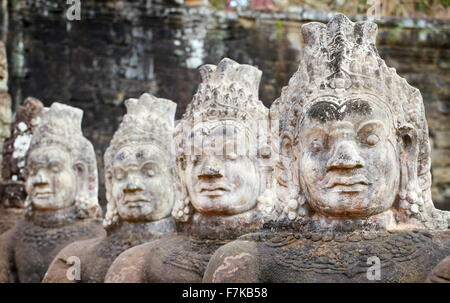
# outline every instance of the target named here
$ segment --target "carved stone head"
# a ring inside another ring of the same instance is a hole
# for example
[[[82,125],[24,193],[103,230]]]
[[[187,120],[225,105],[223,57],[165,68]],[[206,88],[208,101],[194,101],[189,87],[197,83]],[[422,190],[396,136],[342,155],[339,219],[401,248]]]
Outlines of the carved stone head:
[[[12,135],[4,142],[3,158],[2,177],[4,181],[3,183],[2,202],[7,207],[23,208],[26,197],[25,186],[25,181],[27,177],[27,171],[25,165],[27,152],[31,142],[32,137],[41,119],[40,114],[44,107],[41,101],[32,97],[28,97],[21,106],[18,107],[15,116],[15,120],[12,127]]]
[[[281,148],[283,157],[284,179],[291,179],[283,190],[290,192],[286,196],[293,199],[292,188],[298,188],[296,200],[301,203],[294,204],[299,214],[305,215],[308,209],[325,217],[338,218],[364,218],[392,211],[396,221],[415,225],[447,228],[446,215],[434,209],[430,193],[431,178],[430,173],[430,151],[427,126],[422,99],[419,91],[412,87],[381,59],[375,47],[377,25],[370,22],[352,22],[343,15],[337,15],[327,25],[313,22],[302,26],[302,34],[306,44],[300,66],[271,109],[272,119],[281,119]],[[288,170],[294,173],[290,176],[285,176]]]
[[[267,164],[271,156],[271,150],[268,144],[268,111],[258,98],[258,88],[262,73],[257,68],[247,65],[241,65],[227,58],[221,61],[218,66],[206,65],[200,68],[202,81],[194,98],[176,129],[177,165],[182,196],[174,208],[173,216],[182,221],[187,221],[193,210],[201,214],[227,216],[243,213],[254,208],[262,198],[267,184]]]
[[[81,130],[82,110],[59,103],[53,103],[50,108],[45,108],[42,114],[41,122],[33,135],[28,153],[26,166],[27,170],[26,190],[28,195],[25,204],[28,215],[32,215],[34,211],[54,211],[72,208],[78,217],[101,217],[101,210],[98,204],[97,194],[98,190],[98,183],[95,153],[92,145],[83,135]]]
[[[171,213],[174,201],[174,178],[175,160],[173,139],[174,119],[176,104],[170,100],[160,99],[146,93],[138,99],[130,99],[125,102],[127,113],[124,117],[122,122],[105,153],[106,193],[108,204],[104,225],[108,229],[114,226],[121,220],[132,222],[146,222],[159,220],[168,217]]]

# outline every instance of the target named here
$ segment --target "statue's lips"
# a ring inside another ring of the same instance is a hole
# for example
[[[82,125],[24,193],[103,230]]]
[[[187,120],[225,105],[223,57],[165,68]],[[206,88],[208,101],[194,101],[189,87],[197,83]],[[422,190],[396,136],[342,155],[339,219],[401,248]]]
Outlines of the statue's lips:
[[[150,201],[146,199],[142,198],[135,198],[131,199],[126,199],[124,204],[126,205],[133,206],[139,206],[139,204],[146,203],[150,203]]]
[[[355,175],[357,176],[345,177],[332,177],[325,183],[325,188],[330,189],[334,192],[358,192],[366,190],[368,185],[370,185],[369,180],[365,176],[361,175]]]
[[[51,196],[52,194],[53,196],[53,192],[35,192],[33,196],[36,198],[47,198]]]
[[[227,186],[223,184],[210,184],[208,185],[201,185],[199,188],[198,192],[202,195],[204,195],[210,197],[214,197],[223,195],[231,189]]]

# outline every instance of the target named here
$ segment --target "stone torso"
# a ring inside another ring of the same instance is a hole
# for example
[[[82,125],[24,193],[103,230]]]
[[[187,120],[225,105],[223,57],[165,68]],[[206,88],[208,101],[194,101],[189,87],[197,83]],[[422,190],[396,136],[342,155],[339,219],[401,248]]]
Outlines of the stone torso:
[[[107,271],[115,259],[124,251],[135,246],[157,239],[164,235],[174,231],[174,223],[172,218],[164,219],[159,222],[123,224],[119,226],[106,237],[91,239],[73,243],[62,250],[53,261],[45,277],[44,282],[68,282],[67,278],[65,274],[71,265],[66,263],[67,257],[76,256],[80,258],[81,268],[81,281],[77,282],[88,283],[100,283],[104,282]]]
[[[221,246],[230,241],[223,240],[214,240],[197,238],[179,235],[152,242],[152,254],[147,256],[146,264],[148,264],[147,269],[144,274],[145,282],[178,282],[193,283],[202,281],[203,274],[210,259],[214,252]]]
[[[116,234],[100,239],[96,239],[84,241],[87,245],[85,247],[80,259],[82,268],[81,281],[83,283],[102,283],[109,268],[109,267],[118,255],[129,248],[139,245],[154,239],[154,238],[151,234],[141,233],[136,233],[134,234]],[[66,267],[70,267],[67,264]]]
[[[310,233],[301,234],[291,233],[266,234],[262,233],[247,235],[240,239],[245,240],[251,240],[255,245],[253,250],[246,252],[256,257],[255,259],[258,264],[257,277],[258,282],[294,282],[298,283],[321,282],[410,282],[424,282],[428,273],[450,250],[450,231],[415,231],[408,231],[361,233],[362,232],[328,234]],[[372,256],[380,259],[380,280],[369,280],[367,274],[375,263],[369,261]],[[236,265],[221,272],[216,269],[215,276],[216,281],[228,281],[227,272],[239,266],[236,260]],[[234,275],[233,279],[239,279],[238,275]]]
[[[162,283],[176,282],[181,283],[201,283],[207,265],[214,252],[222,246],[242,235],[257,230],[257,224],[252,220],[253,212],[236,216],[224,217],[211,217],[195,216],[193,221],[188,224],[181,224],[177,226],[179,233],[162,238],[133,248],[120,255],[113,264],[108,272],[105,282],[129,282]]]
[[[14,256],[14,263],[16,268],[18,281],[23,282],[32,282],[36,283],[41,282],[48,267],[53,259],[62,248],[74,241],[96,237],[104,233],[99,220],[86,220],[63,226],[56,225],[55,227],[37,225],[29,221],[24,221],[19,222],[15,228],[15,233],[13,246]]]

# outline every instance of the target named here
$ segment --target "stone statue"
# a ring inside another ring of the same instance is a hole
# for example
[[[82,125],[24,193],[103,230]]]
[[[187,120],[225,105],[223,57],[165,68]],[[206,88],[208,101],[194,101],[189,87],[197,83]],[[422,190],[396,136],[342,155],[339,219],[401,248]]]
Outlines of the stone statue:
[[[144,94],[138,99],[128,99],[125,104],[128,111],[105,154],[106,185],[108,205],[107,213],[103,224],[107,230],[107,236],[76,242],[67,246],[55,257],[44,278],[44,282],[77,282],[68,280],[66,273],[72,265],[70,257],[75,255],[80,259],[81,271],[80,282],[104,282],[105,276],[109,267],[119,254],[127,249],[175,231],[175,222],[170,216],[174,202],[174,180],[175,160],[173,139],[174,119],[176,104],[169,100],[156,98],[148,94]]]
[[[248,65],[241,65],[229,59],[223,59],[218,66],[206,65],[200,68],[202,80],[197,92],[182,119],[176,127],[175,138],[177,149],[177,162],[179,194],[172,213],[177,221],[178,234],[135,247],[121,254],[108,271],[106,282],[201,282],[206,265],[210,257],[217,248],[231,240],[245,233],[258,230],[262,221],[275,213],[270,189],[271,151],[268,128],[268,110],[258,98],[258,89],[262,71]]]
[[[53,103],[51,107],[45,110],[42,115],[42,120],[32,138],[26,161],[27,177],[25,186],[27,194],[25,204],[26,218],[20,221],[12,228],[0,236],[0,282],[41,282],[50,263],[59,251],[68,244],[78,240],[101,236],[104,232],[99,219],[102,213],[97,201],[98,183],[96,162],[93,146],[82,134],[81,128],[82,110],[58,103]]]
[[[34,98],[30,97],[25,100],[23,105],[19,106],[16,112],[11,135],[4,143],[2,172],[1,191],[0,216],[0,234],[14,225],[16,221],[23,218],[24,212],[24,203],[26,196],[25,186],[26,174],[25,164],[26,160],[26,155],[31,142],[32,136],[38,125],[40,120],[40,115],[43,108],[42,102]]]
[[[450,251],[449,213],[434,208],[431,198],[430,148],[422,98],[419,91],[412,87],[381,59],[375,47],[377,26],[370,22],[352,22],[343,15],[335,15],[327,25],[313,22],[301,27],[306,47],[298,70],[271,109],[271,119],[280,120],[280,160],[276,171],[278,199],[283,206],[283,213],[272,227],[275,232],[263,232],[247,235],[219,249],[210,261],[204,277],[204,282],[364,282],[368,281],[399,282],[424,282],[427,273]],[[381,277],[372,266],[381,263]]]

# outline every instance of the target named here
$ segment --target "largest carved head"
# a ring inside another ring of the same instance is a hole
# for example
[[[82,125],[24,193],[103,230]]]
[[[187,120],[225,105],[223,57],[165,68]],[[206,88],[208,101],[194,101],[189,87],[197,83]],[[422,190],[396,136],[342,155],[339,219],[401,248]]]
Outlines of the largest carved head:
[[[44,108],[41,120],[32,138],[28,152],[26,164],[28,174],[26,182],[27,199],[25,204],[30,215],[35,211],[52,211],[70,208],[74,210],[77,216],[84,218],[101,216],[101,210],[98,204],[98,180],[95,154],[92,144],[83,136],[81,128],[82,110],[66,105],[58,103],[53,103],[50,108]]]
[[[299,185],[308,205],[313,211],[329,217],[345,218],[373,216],[389,210],[394,210],[398,222],[424,224],[430,227],[446,227],[447,223],[441,212],[435,210],[430,196],[430,151],[427,126],[421,94],[417,89],[412,87],[381,59],[375,47],[377,25],[370,22],[352,22],[343,15],[336,15],[328,24],[310,23],[302,26],[302,34],[306,45],[300,67],[283,90],[281,96],[274,104],[271,114],[273,119],[280,118],[283,155],[290,159],[290,167],[294,173],[293,183]]]
[[[174,201],[174,178],[175,160],[173,140],[174,119],[176,104],[170,100],[157,98],[149,94],[144,94],[138,99],[130,99],[125,102],[127,112],[104,155],[106,176],[105,181],[108,204],[104,224],[107,229],[114,227],[121,219],[130,222],[146,222],[160,220],[170,215]]]
[[[249,65],[241,65],[229,59],[223,59],[218,66],[206,65],[200,68],[202,80],[198,90],[181,121],[177,126],[175,138],[177,147],[177,166],[182,196],[174,209],[174,216],[181,221],[187,221],[192,209],[204,215],[220,215],[224,216],[240,214],[256,207],[266,188],[266,176],[263,163],[271,157],[268,143],[268,110],[258,98],[258,88],[262,73],[256,68]]]

